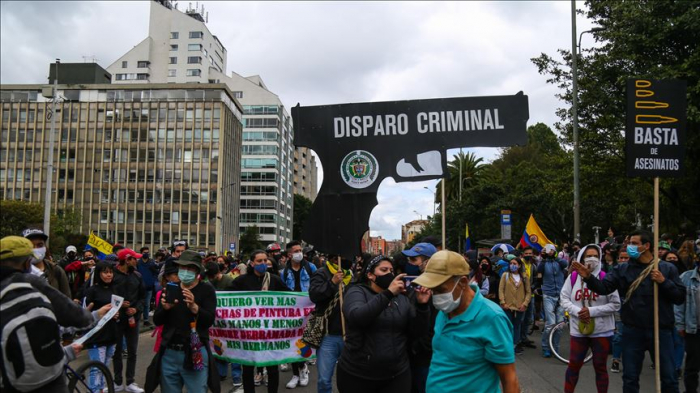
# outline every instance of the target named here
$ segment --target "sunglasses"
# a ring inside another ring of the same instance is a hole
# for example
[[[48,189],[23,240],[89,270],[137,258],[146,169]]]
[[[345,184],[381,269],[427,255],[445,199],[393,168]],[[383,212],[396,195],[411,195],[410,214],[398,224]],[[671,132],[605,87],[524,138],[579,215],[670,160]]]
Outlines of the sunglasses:
[[[186,241],[175,241],[174,243],[173,241],[173,246],[186,246]]]

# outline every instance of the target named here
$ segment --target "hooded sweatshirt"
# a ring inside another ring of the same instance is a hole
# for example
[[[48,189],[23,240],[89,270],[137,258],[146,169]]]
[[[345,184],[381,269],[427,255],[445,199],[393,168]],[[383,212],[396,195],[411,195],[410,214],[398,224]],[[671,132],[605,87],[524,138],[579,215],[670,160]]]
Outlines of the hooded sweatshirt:
[[[560,294],[560,303],[563,309],[568,312],[571,321],[570,326],[570,335],[576,337],[607,337],[614,335],[615,325],[615,320],[614,313],[620,309],[621,305],[620,299],[617,290],[609,295],[599,295],[590,290],[587,285],[579,275],[572,273],[565,281]],[[586,335],[580,333],[578,313],[582,310],[584,306],[588,307],[591,318],[594,320],[595,328],[592,334]],[[597,250],[598,256],[603,255],[600,247],[594,244],[589,244],[582,248],[575,259],[584,265],[583,256],[588,248],[593,248]],[[602,263],[599,258],[597,264],[591,274],[602,281],[601,272]]]

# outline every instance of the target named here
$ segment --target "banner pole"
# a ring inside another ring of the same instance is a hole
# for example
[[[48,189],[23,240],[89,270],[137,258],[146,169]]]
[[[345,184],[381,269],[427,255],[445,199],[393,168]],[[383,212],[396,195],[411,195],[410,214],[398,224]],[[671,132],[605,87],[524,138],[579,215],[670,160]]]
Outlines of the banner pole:
[[[658,283],[654,282],[654,339],[655,375],[656,392],[661,393],[660,371],[661,367],[660,363],[659,342],[659,328]],[[654,247],[654,257],[653,262],[655,270],[658,269],[659,259],[658,253],[659,241],[659,177],[654,177],[654,221],[653,225]]]
[[[344,315],[343,310],[343,298],[344,282],[342,279],[339,285],[339,297],[341,322],[342,333],[343,337],[343,341],[345,342],[346,331]],[[338,267],[342,272],[341,258],[339,255],[337,258]]]
[[[446,239],[446,207],[445,184],[446,180],[444,177],[442,181],[441,194],[442,216],[442,245],[443,249],[447,250]]]

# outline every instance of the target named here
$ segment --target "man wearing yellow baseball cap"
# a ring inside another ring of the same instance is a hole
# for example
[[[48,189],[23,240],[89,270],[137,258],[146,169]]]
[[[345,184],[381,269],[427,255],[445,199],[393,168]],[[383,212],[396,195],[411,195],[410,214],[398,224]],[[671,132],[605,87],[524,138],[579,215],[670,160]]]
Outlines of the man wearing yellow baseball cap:
[[[480,294],[477,286],[469,284],[470,267],[461,255],[451,251],[443,250],[435,253],[430,259],[423,273],[413,281],[413,285],[418,285],[432,290],[433,305],[440,311],[435,322],[433,344],[433,354],[427,384],[427,393],[447,393],[454,392],[489,393],[498,392],[515,393],[520,391],[515,365],[515,357],[512,342],[512,325],[503,311],[494,303],[486,299]]]

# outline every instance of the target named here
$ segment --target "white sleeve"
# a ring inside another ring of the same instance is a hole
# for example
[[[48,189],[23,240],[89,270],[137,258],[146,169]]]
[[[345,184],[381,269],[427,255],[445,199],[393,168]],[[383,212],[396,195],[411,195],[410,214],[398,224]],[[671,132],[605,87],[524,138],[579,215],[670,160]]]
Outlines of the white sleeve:
[[[574,304],[571,300],[572,290],[571,279],[567,278],[565,281],[560,294],[560,304],[564,310],[568,312],[570,316],[571,315],[577,316],[581,310],[580,306]]]

